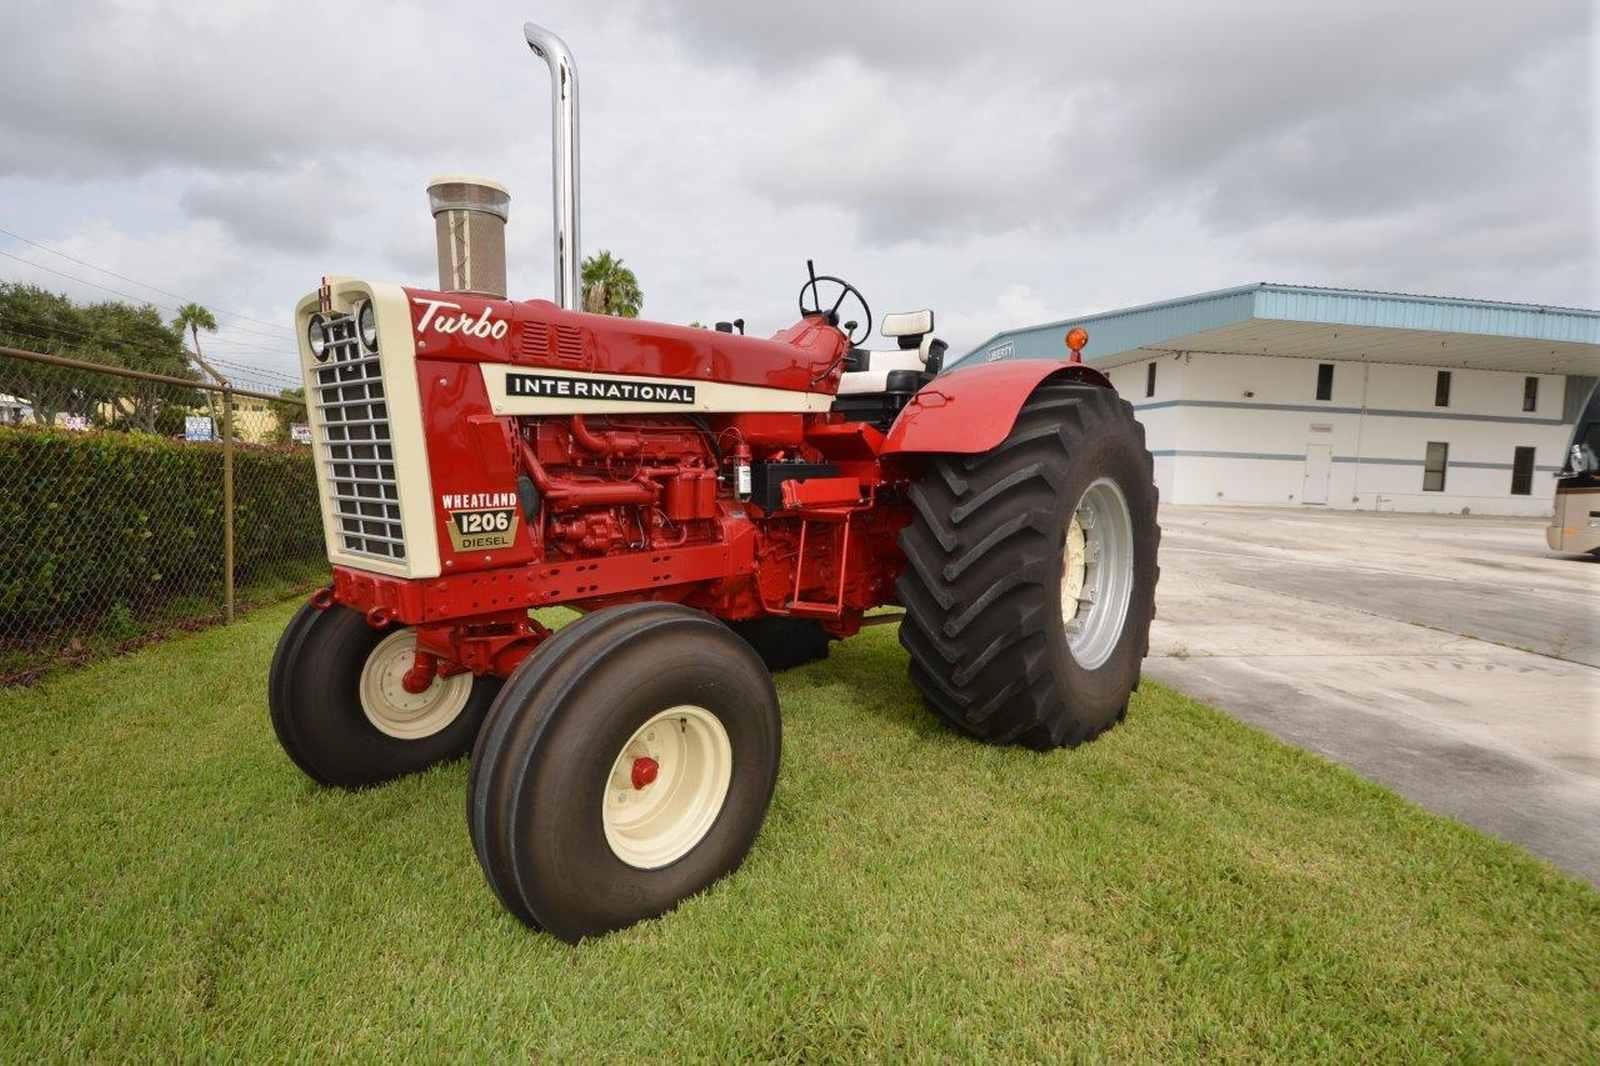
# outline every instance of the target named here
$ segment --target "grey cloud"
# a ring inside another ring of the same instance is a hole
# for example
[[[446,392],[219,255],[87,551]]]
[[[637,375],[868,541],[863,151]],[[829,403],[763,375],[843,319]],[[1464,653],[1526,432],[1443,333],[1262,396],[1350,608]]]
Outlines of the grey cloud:
[[[700,1],[649,5],[650,18],[712,62],[760,70],[786,84],[786,96],[835,115],[838,156],[761,142],[744,172],[751,185],[778,197],[838,205],[857,214],[864,238],[879,241],[1039,226],[1113,228],[1161,203],[1194,203],[1217,228],[1265,225],[1286,214],[1334,219],[1391,213],[1426,203],[1496,194],[1526,204],[1581,204],[1594,179],[1592,152],[1572,152],[1574,135],[1591,125],[1585,5],[1557,2],[1510,5],[1317,5],[1296,11],[1279,4],[1180,5],[1095,12],[1056,3],[992,5],[977,16],[961,5],[877,4],[808,8],[806,25],[837,26],[840,32],[800,35],[775,7]],[[898,116],[913,132],[863,166],[850,148],[853,128],[892,129]],[[882,86],[876,98],[837,102],[864,80]],[[834,78],[818,78],[819,56],[831,57]]]
[[[345,166],[317,161],[304,164],[285,173],[239,174],[202,179],[182,194],[181,205],[192,216],[220,221],[240,243],[287,252],[322,252],[333,244],[338,225],[360,205],[353,173]]]
[[[861,285],[877,310],[932,305],[957,349],[1023,317],[1053,318],[1265,278],[1592,304],[1596,279],[1591,11],[1573,2],[1288,5],[1252,3],[1125,5],[1094,9],[1060,3],[777,5],[700,0],[607,5],[541,0],[536,15],[570,40],[583,77],[585,246],[611,248],[641,273],[649,315],[675,321],[744,315],[759,332],[789,324],[806,256]],[[131,4],[25,1],[0,6],[7,62],[0,72],[0,215],[48,218],[64,248],[170,287],[177,268],[205,279],[197,294],[252,308],[287,308],[326,271],[426,283],[433,276],[432,237],[420,190],[432,172],[467,169],[504,180],[513,191],[509,268],[514,295],[549,294],[547,81],[521,42],[522,0],[410,3]],[[105,258],[105,225],[128,238],[121,258]]]
[[[485,40],[481,23],[440,10],[378,2],[328,4],[297,0],[256,5],[188,4],[172,1],[138,5],[63,1],[0,5],[0,39],[8,42],[7,60],[0,68],[0,175],[58,175],[71,178],[137,174],[161,168],[199,167],[219,171],[258,171],[369,143],[466,148],[497,136],[496,109],[481,104],[502,94],[504,70],[526,71],[526,54],[508,14],[503,33]]]

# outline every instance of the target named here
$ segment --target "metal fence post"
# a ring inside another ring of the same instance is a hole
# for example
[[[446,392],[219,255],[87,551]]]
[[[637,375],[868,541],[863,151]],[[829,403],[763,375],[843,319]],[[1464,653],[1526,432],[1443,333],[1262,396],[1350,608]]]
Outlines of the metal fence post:
[[[222,390],[223,396],[223,469],[225,621],[230,624],[234,621],[235,608],[234,541],[235,526],[234,505],[234,478],[233,397],[231,388],[224,386]]]

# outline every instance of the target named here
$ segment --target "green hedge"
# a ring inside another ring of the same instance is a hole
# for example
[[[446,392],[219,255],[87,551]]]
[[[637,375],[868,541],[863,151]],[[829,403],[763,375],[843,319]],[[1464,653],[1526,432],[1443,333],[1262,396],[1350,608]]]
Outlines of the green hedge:
[[[0,428],[0,642],[27,642],[29,637],[90,627],[108,613],[138,617],[156,614],[175,602],[192,599],[220,601],[223,567],[223,458],[221,444],[190,444],[139,434]],[[281,568],[321,557],[324,551],[311,455],[303,449],[235,447],[235,579],[242,585]]]

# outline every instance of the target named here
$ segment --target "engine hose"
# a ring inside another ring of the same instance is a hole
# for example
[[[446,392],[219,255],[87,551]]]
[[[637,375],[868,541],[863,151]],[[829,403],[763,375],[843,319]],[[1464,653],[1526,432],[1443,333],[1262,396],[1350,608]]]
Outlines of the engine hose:
[[[589,429],[583,415],[575,413],[571,418],[571,431],[575,441],[582,447],[595,454],[607,456],[638,453],[642,447],[642,438],[636,434],[609,432],[598,433]]]
[[[654,505],[660,494],[660,487],[652,483],[638,480],[623,482],[578,482],[554,478],[545,471],[527,441],[518,439],[518,452],[523,468],[555,510],[560,511],[592,506],[627,505]]]
[[[722,455],[717,436],[711,429],[706,419],[698,414],[691,414],[686,416],[690,422],[694,424],[706,438],[712,450],[716,469],[720,469],[722,465]]]

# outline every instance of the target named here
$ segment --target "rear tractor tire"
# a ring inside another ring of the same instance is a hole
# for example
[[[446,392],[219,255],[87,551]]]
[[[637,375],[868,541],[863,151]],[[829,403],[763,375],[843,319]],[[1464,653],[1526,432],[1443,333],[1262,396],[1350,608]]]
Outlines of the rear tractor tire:
[[[916,516],[899,537],[909,565],[896,586],[906,612],[899,634],[910,655],[910,674],[930,707],[962,731],[992,743],[1017,743],[1042,751],[1090,741],[1122,719],[1139,678],[1154,609],[1159,532],[1152,460],[1131,405],[1106,388],[1048,382],[1030,395],[1007,438],[987,454],[935,456],[910,490]]]
[[[518,666],[495,701],[473,753],[468,789],[468,830],[488,883],[505,908],[525,923],[572,943],[664,913],[739,866],[759,832],[775,786],[781,748],[781,720],[771,675],[754,650],[727,626],[706,614],[674,604],[647,601],[595,611],[561,629]]]
[[[280,638],[269,673],[269,705],[273,729],[289,758],[312,779],[326,786],[360,788],[419,771],[466,754],[500,685],[499,679],[466,673],[435,678],[429,689],[415,694],[405,691],[399,680],[414,663],[415,631],[405,627],[374,629],[359,612],[338,605],[321,610],[308,603],[296,614]]]

